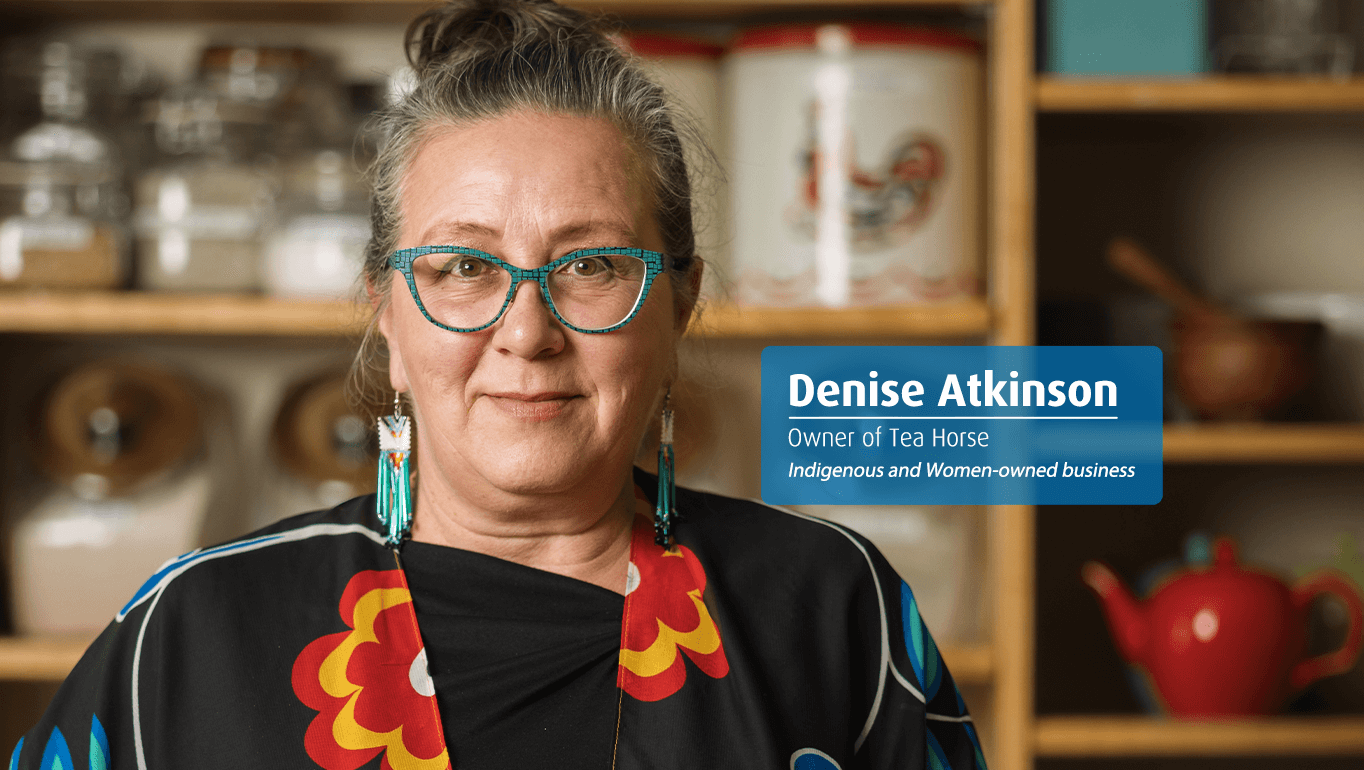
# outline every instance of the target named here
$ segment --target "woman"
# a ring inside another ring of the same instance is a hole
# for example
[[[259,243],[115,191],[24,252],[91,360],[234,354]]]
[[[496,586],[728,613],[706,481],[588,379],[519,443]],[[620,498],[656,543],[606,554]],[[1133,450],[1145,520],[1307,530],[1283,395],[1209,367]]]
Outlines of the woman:
[[[659,89],[586,17],[543,0],[460,1],[421,17],[408,32],[420,85],[387,119],[389,140],[376,167],[375,229],[365,276],[387,354],[387,384],[409,407],[382,421],[381,493],[282,522],[260,533],[172,561],[142,587],[73,671],[44,719],[14,750],[12,768],[104,768],[264,767],[383,768],[811,768],[971,767],[983,764],[970,718],[918,614],[911,592],[865,539],[833,525],[743,501],[672,488],[666,426],[660,481],[631,467],[652,416],[662,410],[676,370],[676,347],[693,309],[703,265],[694,253],[689,186],[675,121]],[[410,503],[406,461],[414,420],[421,475]]]

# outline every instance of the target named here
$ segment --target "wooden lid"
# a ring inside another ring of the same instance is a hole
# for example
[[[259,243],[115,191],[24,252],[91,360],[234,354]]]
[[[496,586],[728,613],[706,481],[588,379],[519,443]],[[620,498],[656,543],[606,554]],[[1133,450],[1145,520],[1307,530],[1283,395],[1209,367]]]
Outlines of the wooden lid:
[[[36,443],[38,465],[62,483],[76,483],[79,477],[101,477],[104,481],[94,486],[97,492],[114,495],[129,491],[141,482],[181,463],[200,442],[202,433],[200,408],[196,392],[187,381],[169,372],[149,366],[102,360],[79,367],[62,378],[51,390],[41,410]]]
[[[345,374],[331,372],[296,384],[287,393],[276,419],[273,434],[274,447],[282,463],[295,475],[313,482],[344,481],[361,493],[374,490],[377,470],[377,442],[374,425],[349,403],[345,390]]]

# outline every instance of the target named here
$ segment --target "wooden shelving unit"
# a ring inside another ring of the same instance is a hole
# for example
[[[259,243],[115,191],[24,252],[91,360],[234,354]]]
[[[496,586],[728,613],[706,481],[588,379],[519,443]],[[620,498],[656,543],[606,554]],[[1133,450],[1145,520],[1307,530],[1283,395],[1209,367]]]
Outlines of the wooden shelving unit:
[[[1084,760],[1085,766],[1104,767],[1103,760],[1125,760],[1124,767],[1141,758],[1364,757],[1364,717],[1273,717],[1221,720],[1180,720],[1135,716],[1048,715],[1035,718],[1031,745],[1034,758]],[[1134,79],[1070,77],[1038,75],[1032,87],[1036,113],[1113,113],[1118,121],[1133,113],[1184,113],[1194,115],[1245,113],[1364,113],[1364,77],[1345,80],[1282,77],[1222,76],[1182,79]],[[1364,463],[1364,424],[1249,423],[1245,424],[1202,423],[1167,426],[1164,431],[1164,459],[1167,464],[1196,465],[1254,464],[1269,465],[1343,465]]]
[[[70,672],[92,640],[91,636],[32,638],[0,637],[0,680],[23,681],[61,681]]]
[[[1034,90],[1036,107],[1043,112],[1261,112],[1364,111],[1364,78],[1345,80],[1306,78],[1235,76],[1158,80],[1122,80],[1073,77],[1042,76],[1037,78]]]
[[[1249,424],[1207,424],[1167,427],[1164,432],[1164,455],[1166,463],[1319,464],[1364,463],[1364,425],[1336,424],[1253,423]]]
[[[323,337],[357,336],[363,329],[369,309],[351,302],[272,299],[258,296],[161,294],[138,292],[43,293],[34,292],[0,293],[0,333],[123,335],[233,335]],[[698,336],[723,339],[804,338],[845,339],[855,337],[943,338],[984,336],[992,330],[989,307],[984,300],[968,300],[941,305],[840,309],[739,308],[721,305],[706,306],[691,331]]]
[[[1068,716],[1039,718],[1035,742],[1037,755],[1047,757],[1139,757],[1174,756],[1197,757],[1228,756],[1331,756],[1364,754],[1364,717],[1357,716],[1324,718],[1284,717],[1226,720],[1177,721],[1140,717],[1093,717]]]

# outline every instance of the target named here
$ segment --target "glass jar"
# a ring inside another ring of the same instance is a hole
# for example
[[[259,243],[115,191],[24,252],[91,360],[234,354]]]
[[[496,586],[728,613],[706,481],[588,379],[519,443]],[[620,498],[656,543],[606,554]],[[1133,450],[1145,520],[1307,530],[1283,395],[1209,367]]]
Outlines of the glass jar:
[[[357,285],[370,232],[368,189],[359,169],[367,159],[356,144],[358,120],[329,60],[315,56],[310,67],[300,74],[291,98],[282,103],[277,111],[277,150],[280,154],[282,183],[275,224],[266,239],[264,276],[267,292],[281,296],[344,299]]]
[[[277,208],[277,225],[267,237],[264,275],[267,292],[281,296],[343,299],[355,289],[363,266],[364,253],[370,236],[368,189],[350,157],[334,148],[299,155],[284,166],[282,192]]]
[[[1308,74],[1327,74],[1339,78],[1349,78],[1356,54],[1346,21],[1349,15],[1341,0],[1218,0],[1213,7],[1214,52],[1218,69],[1233,73]]]
[[[122,191],[118,148],[87,120],[89,57],[81,50],[66,42],[46,42],[37,48],[36,60],[28,62],[29,69],[11,74],[34,85],[39,97],[40,120],[13,138],[0,168],[0,286],[66,288],[109,288],[124,284],[127,274],[126,239],[118,220],[127,207]]]
[[[138,284],[144,289],[180,291],[256,291],[261,287],[260,270],[261,236],[275,196],[272,178],[254,159],[255,139],[266,119],[263,110],[251,104],[227,101],[198,82],[177,89],[161,99],[155,110],[156,142],[164,160],[138,178],[134,191],[135,209],[133,217],[138,259]]]

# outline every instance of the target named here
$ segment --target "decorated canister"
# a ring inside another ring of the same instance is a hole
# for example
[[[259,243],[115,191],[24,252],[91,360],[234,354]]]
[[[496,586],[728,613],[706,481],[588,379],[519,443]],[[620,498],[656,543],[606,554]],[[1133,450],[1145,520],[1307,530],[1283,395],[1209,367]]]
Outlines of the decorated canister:
[[[657,32],[631,31],[619,35],[622,46],[643,60],[647,71],[677,102],[691,120],[714,155],[709,157],[697,147],[687,147],[686,152],[692,187],[694,219],[698,252],[707,264],[702,294],[708,297],[718,297],[729,281],[728,244],[729,235],[725,220],[729,210],[728,197],[712,160],[723,156],[721,67],[722,47],[696,38]]]
[[[740,303],[766,305],[857,305],[922,303],[973,295],[980,292],[983,75],[978,43],[947,31],[870,24],[755,27],[737,37],[728,60],[726,105],[730,121],[735,232],[732,249]]]

